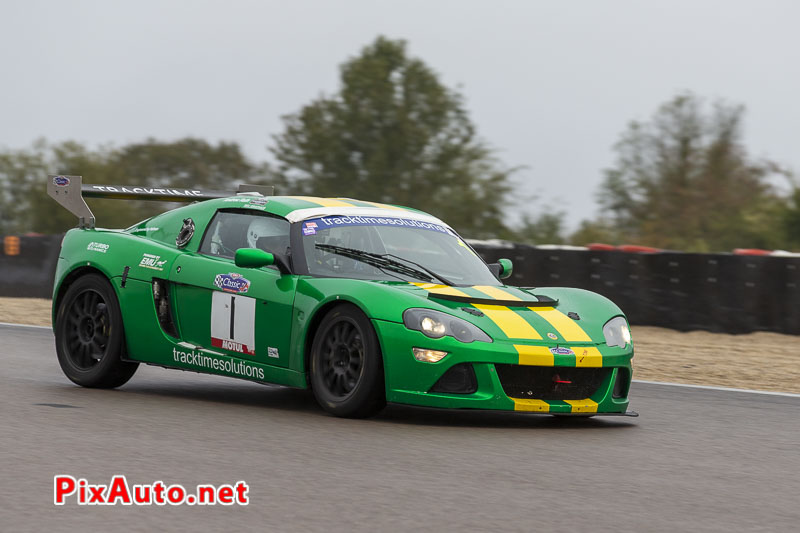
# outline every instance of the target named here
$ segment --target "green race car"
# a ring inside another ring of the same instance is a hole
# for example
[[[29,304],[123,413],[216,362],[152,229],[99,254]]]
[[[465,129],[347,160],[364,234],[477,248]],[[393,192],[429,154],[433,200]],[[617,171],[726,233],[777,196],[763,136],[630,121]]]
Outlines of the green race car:
[[[273,196],[255,186],[242,186],[239,193],[82,184],[81,176],[49,176],[48,193],[80,218],[79,227],[66,233],[59,256],[53,295],[53,324],[59,363],[69,380],[86,387],[117,387],[128,381],[141,363],[310,389],[323,409],[337,416],[362,417],[375,414],[389,402],[431,407],[484,409],[568,415],[637,415],[628,409],[633,350],[627,319],[616,305],[598,294],[573,288],[518,288],[501,283],[513,271],[509,259],[488,265],[446,222],[414,209],[342,198]],[[98,229],[83,196],[195,202],[151,218],[124,230]]]

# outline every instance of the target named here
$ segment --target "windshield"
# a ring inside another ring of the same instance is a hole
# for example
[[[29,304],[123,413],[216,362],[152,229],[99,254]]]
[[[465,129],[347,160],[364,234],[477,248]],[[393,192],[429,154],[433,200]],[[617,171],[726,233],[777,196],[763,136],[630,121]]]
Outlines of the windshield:
[[[442,225],[405,218],[362,216],[329,216],[302,221],[302,238],[304,254],[310,275],[322,277],[343,277],[361,279],[435,283],[450,285],[501,285],[486,265],[461,238],[448,228]]]

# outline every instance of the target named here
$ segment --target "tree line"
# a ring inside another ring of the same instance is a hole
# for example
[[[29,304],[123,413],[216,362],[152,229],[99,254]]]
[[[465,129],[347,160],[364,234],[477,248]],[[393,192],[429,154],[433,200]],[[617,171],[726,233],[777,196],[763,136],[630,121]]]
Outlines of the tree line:
[[[0,150],[0,234],[63,232],[76,224],[74,218],[45,195],[44,177],[48,174],[78,174],[90,183],[222,189],[245,183],[276,185],[277,193],[358,198],[415,207],[439,216],[468,238],[499,238],[535,244],[585,244],[591,242],[639,244],[686,251],[727,251],[737,247],[800,249],[800,189],[791,172],[772,161],[752,159],[742,141],[744,107],[717,101],[710,104],[692,93],[680,93],[657,109],[648,121],[630,123],[613,148],[617,159],[612,167],[603,171],[597,194],[601,215],[585,222],[570,236],[564,230],[565,213],[537,213],[535,208],[523,208],[512,193],[512,178],[519,169],[506,166],[479,136],[467,112],[461,93],[444,85],[437,74],[421,60],[408,55],[405,41],[380,37],[340,66],[340,89],[333,95],[320,97],[283,118],[284,130],[272,138],[272,163],[250,161],[236,143],[187,138],[168,143],[154,139],[119,147],[91,148],[73,141],[51,144],[41,139],[25,150]],[[164,204],[88,200],[103,227],[125,227],[165,209]],[[522,223],[509,227],[509,214],[522,210]]]

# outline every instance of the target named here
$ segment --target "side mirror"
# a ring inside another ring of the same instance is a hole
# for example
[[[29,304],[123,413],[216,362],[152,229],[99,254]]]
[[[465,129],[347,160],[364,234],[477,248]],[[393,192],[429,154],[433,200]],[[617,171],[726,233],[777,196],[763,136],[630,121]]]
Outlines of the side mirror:
[[[499,265],[500,267],[500,271],[498,277],[500,279],[504,279],[508,278],[512,275],[513,271],[513,265],[511,260],[503,258],[498,260]]]
[[[275,256],[268,252],[255,248],[241,248],[236,250],[234,259],[236,267],[249,268],[259,268],[275,264]]]

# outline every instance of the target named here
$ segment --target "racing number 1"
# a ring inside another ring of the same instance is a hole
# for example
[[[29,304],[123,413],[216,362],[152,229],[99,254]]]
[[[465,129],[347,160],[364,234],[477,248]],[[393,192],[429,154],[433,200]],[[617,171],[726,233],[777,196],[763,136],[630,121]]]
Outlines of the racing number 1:
[[[256,300],[250,297],[230,294],[225,292],[213,291],[212,298],[210,328],[212,346],[244,354],[255,355],[254,329]]]

